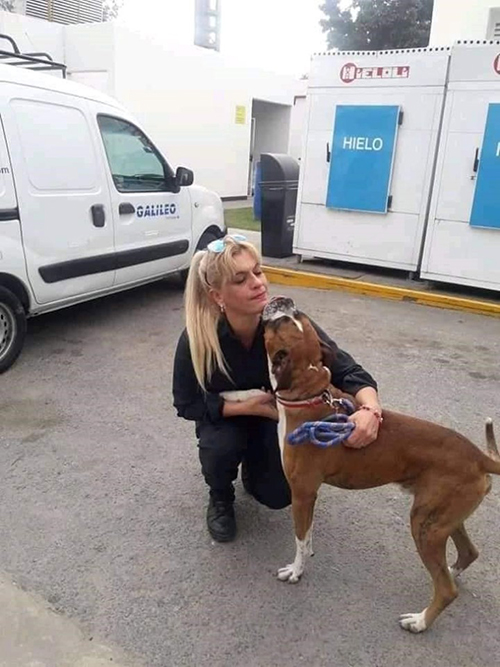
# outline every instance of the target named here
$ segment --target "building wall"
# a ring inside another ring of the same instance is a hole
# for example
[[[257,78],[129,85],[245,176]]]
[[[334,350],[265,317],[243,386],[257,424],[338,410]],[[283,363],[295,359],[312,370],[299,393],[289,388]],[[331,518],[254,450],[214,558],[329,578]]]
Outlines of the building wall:
[[[22,51],[48,51],[53,57],[67,64],[69,78],[94,87],[115,97],[133,112],[151,138],[174,168],[180,165],[194,169],[196,182],[216,191],[223,197],[242,197],[247,195],[248,189],[252,104],[254,99],[283,106],[276,118],[268,118],[269,127],[262,127],[270,143],[262,143],[262,150],[268,151],[277,145],[287,147],[291,108],[302,83],[290,77],[235,66],[218,53],[194,46],[168,46],[158,38],[136,32],[114,23],[63,26],[19,15],[0,12],[0,29],[18,39]]]
[[[78,25],[67,26],[64,31],[64,43],[65,59],[68,69],[68,78],[82,84],[90,86],[110,95],[116,98],[115,81],[115,45],[113,24],[109,23]]]
[[[290,109],[293,102],[295,83],[293,79],[257,71],[234,67],[218,53],[196,47],[177,47],[172,51],[149,38],[115,26],[116,67],[115,72],[115,95],[140,118],[173,166],[183,165],[195,170],[196,182],[216,191],[223,197],[247,196],[248,186],[252,102],[254,98],[285,105]],[[273,126],[278,135],[289,130],[289,120],[287,125]],[[236,112],[244,108],[244,118]]]
[[[430,42],[430,46],[448,46],[459,40],[483,40],[487,38],[487,32],[490,8],[500,7],[500,0],[434,0],[434,6]]]
[[[55,61],[64,62],[64,26],[24,16],[20,14],[0,11],[0,32],[9,35],[15,39],[21,52],[46,52],[50,54]],[[0,47],[4,50],[12,50],[7,41],[1,40]]]
[[[196,182],[219,192],[220,196],[244,196],[247,191],[248,159],[250,132],[250,95],[236,86],[233,73],[220,68],[218,54],[193,47],[178,47],[173,51],[124,29],[115,27],[115,93],[117,98],[135,114],[173,167],[181,165],[194,169]],[[236,106],[246,107],[245,124],[236,123]]]

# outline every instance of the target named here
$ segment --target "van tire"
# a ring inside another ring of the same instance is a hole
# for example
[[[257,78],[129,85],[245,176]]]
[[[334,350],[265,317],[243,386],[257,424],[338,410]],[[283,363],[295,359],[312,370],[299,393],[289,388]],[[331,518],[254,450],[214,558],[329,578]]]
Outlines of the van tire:
[[[217,236],[214,232],[208,231],[202,234],[196,248],[195,252],[205,249],[208,245],[208,244],[217,239],[221,236]],[[187,280],[189,269],[185,269],[181,271],[180,270],[179,275],[180,281],[182,286],[184,286]]]
[[[11,367],[19,355],[23,347],[27,328],[26,314],[21,302],[15,294],[5,287],[0,286],[0,373],[4,372]]]

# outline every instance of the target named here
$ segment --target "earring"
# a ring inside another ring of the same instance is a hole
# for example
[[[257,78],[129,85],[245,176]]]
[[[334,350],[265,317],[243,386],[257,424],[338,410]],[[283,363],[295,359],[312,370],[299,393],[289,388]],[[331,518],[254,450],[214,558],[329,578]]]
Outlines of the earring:
[[[224,313],[225,311],[225,307],[224,303],[220,303],[222,304],[219,304],[219,306],[221,313]]]

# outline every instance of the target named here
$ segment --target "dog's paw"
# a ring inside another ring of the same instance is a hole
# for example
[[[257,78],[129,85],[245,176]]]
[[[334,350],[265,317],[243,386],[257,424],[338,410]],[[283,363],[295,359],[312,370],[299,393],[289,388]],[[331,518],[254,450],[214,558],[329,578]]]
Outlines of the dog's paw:
[[[425,631],[427,628],[425,617],[426,610],[422,611],[424,612],[418,613],[402,614],[399,620],[400,626],[404,629],[409,631],[413,633],[419,633]]]
[[[291,564],[279,569],[277,574],[279,581],[287,581],[290,583],[296,583],[299,581],[303,571],[296,568],[295,564]]]

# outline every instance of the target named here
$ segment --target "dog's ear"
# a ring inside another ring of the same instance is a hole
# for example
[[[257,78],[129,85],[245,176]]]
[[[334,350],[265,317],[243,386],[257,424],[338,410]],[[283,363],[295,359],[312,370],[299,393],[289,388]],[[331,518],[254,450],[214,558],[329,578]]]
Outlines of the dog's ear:
[[[277,391],[286,390],[290,388],[292,381],[292,366],[290,356],[287,351],[282,349],[277,351],[273,356],[271,360],[272,368],[272,372],[276,379],[277,384],[275,389]]]
[[[324,341],[320,339],[320,345],[322,356],[322,364],[328,368],[331,369],[335,360],[335,353],[333,349]]]

